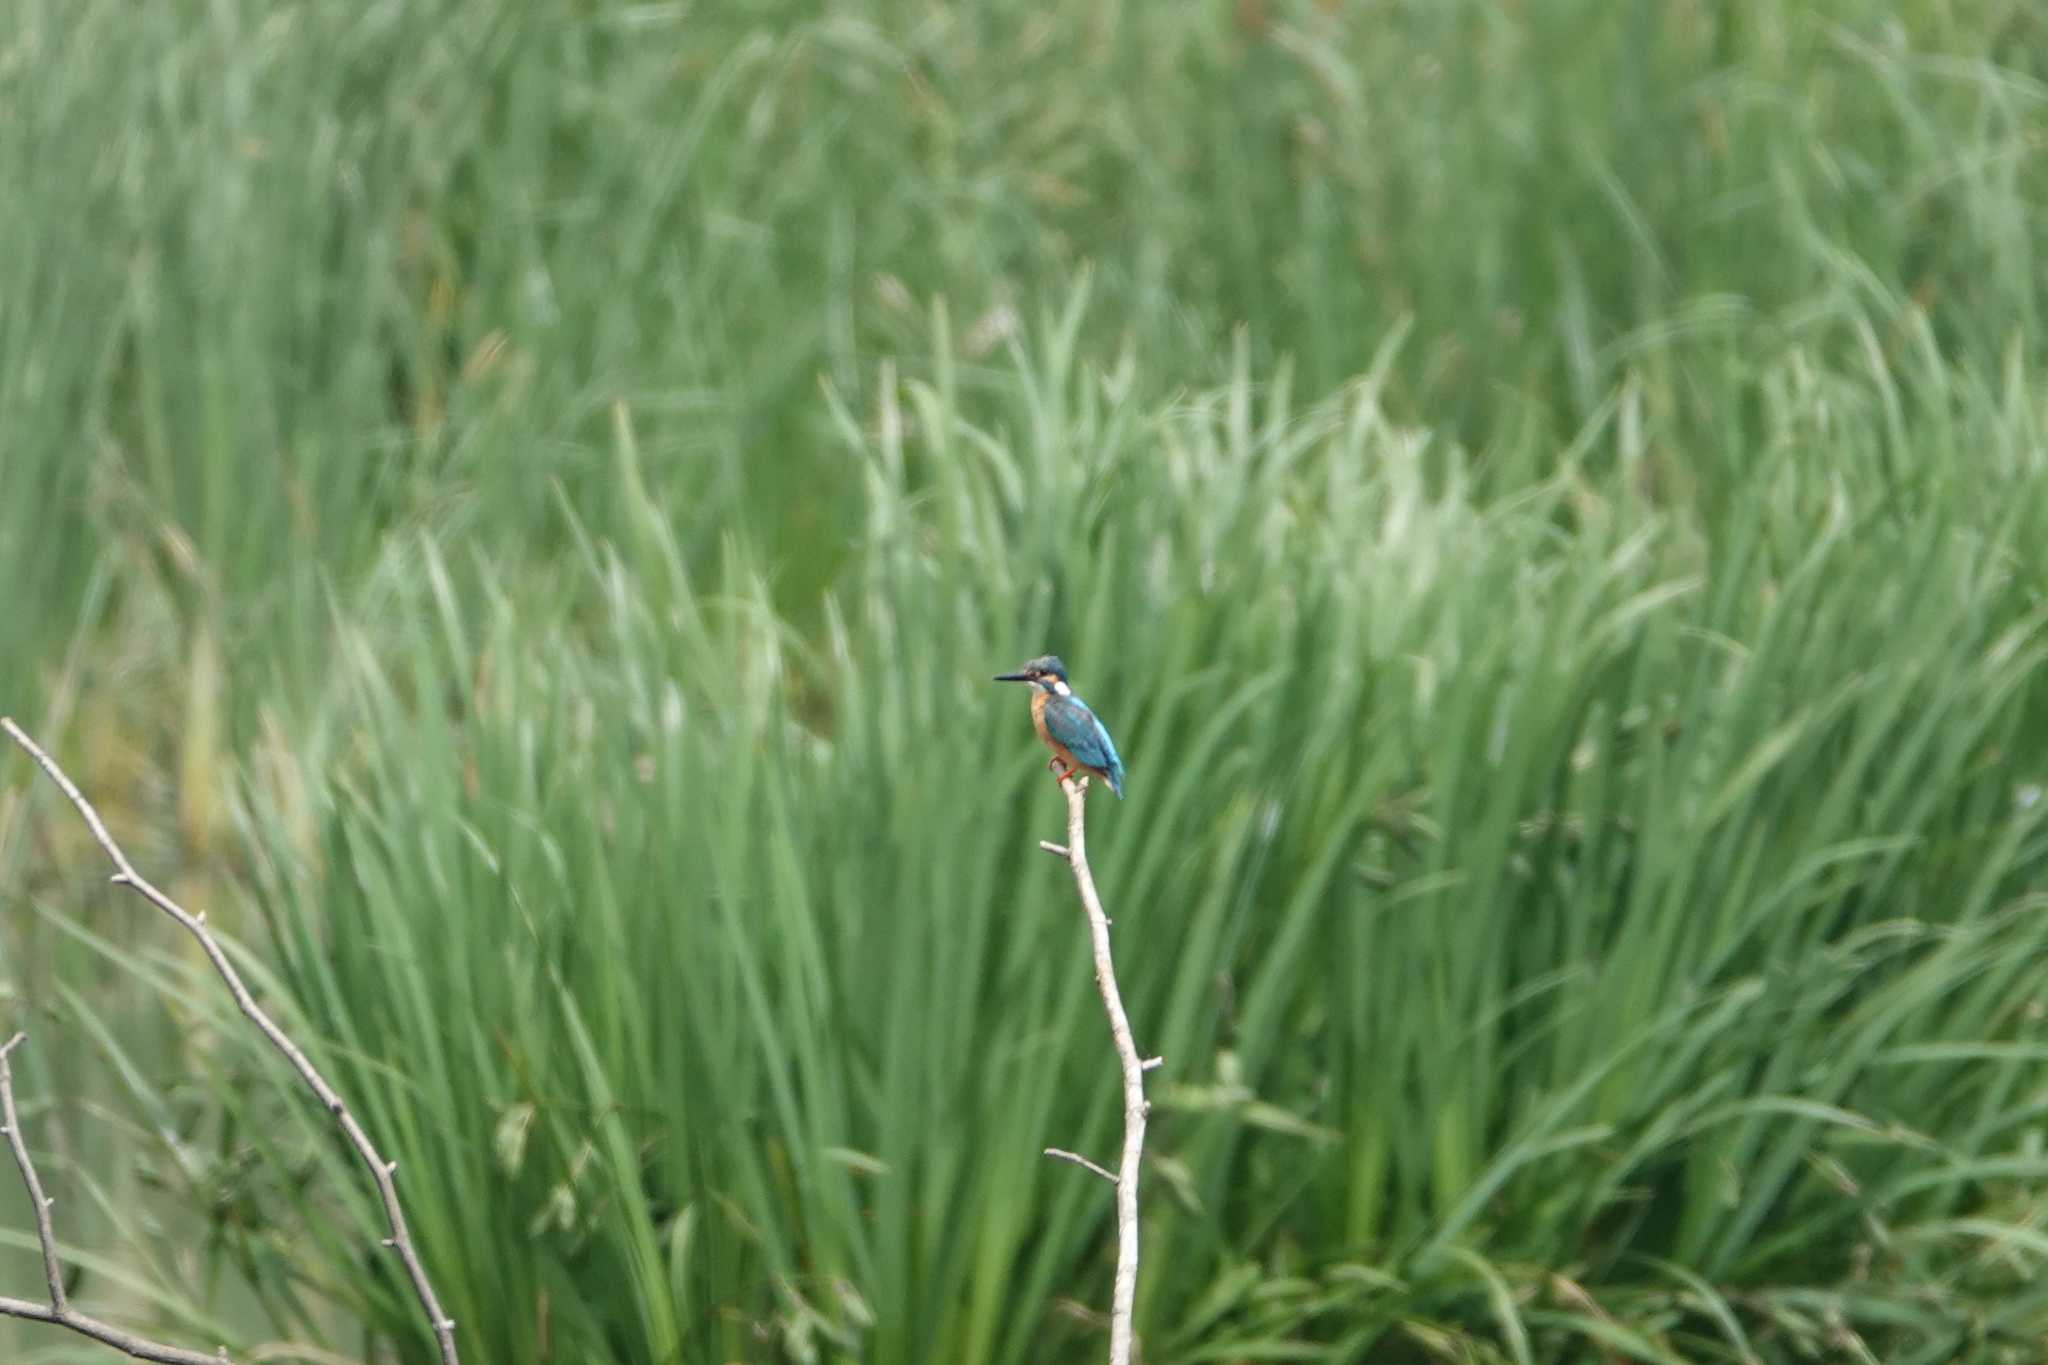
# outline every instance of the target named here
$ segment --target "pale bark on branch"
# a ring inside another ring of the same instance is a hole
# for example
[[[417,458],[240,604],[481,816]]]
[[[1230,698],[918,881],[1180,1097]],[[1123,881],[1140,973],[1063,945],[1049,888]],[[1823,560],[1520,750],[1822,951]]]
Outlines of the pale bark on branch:
[[[1082,1166],[1111,1181],[1115,1187],[1118,1245],[1111,1314],[1111,1365],[1130,1365],[1133,1343],[1133,1315],[1139,1258],[1139,1179],[1149,1107],[1144,1091],[1144,1073],[1161,1062],[1159,1058],[1145,1059],[1136,1047],[1115,974],[1110,939],[1110,920],[1104,913],[1087,860],[1085,845],[1085,778],[1067,777],[1061,783],[1068,809],[1066,845],[1041,842],[1041,848],[1067,861],[1088,920],[1096,981],[1108,1020],[1122,1076],[1124,1131],[1119,1166],[1115,1174],[1075,1154],[1049,1148],[1047,1154]]]
[[[291,1067],[332,1117],[376,1184],[389,1230],[383,1244],[397,1254],[435,1337],[443,1365],[460,1365],[454,1340],[455,1322],[442,1310],[410,1234],[394,1185],[397,1163],[385,1160],[341,1097],[305,1054],[259,1005],[207,924],[205,914],[189,912],[138,873],[109,832],[96,809],[55,761],[10,719],[0,716],[0,731],[18,745],[66,795],[116,869],[111,881],[132,890],[179,924],[196,940],[242,1012]],[[52,1275],[53,1302],[48,1309],[0,1298],[0,1313],[63,1324],[143,1359],[217,1362],[221,1358],[185,1354],[147,1355],[129,1349],[122,1334],[99,1323],[92,1332],[79,1325],[93,1321],[74,1313],[62,1318],[61,1283]],[[54,1266],[54,1242],[44,1241],[46,1270]],[[47,1227],[46,1207],[31,1186],[38,1203],[39,1227]],[[17,1147],[16,1162],[32,1181],[24,1150]],[[9,1129],[14,1129],[9,1098]]]

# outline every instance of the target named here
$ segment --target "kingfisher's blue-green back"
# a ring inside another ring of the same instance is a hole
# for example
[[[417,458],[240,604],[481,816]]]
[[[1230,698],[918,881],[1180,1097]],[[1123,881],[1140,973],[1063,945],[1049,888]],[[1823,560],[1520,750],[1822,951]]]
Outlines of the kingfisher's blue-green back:
[[[1085,702],[1070,693],[1063,695],[1055,693],[1048,696],[1044,708],[1044,721],[1047,731],[1086,766],[1100,770],[1119,799],[1123,796],[1124,767],[1109,733]]]

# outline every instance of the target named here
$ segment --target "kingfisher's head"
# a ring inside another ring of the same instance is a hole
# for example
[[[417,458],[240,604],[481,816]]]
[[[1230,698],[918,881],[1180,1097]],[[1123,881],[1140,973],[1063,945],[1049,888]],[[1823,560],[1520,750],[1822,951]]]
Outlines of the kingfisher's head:
[[[1044,655],[1029,661],[1016,671],[995,676],[995,680],[1028,682],[1049,692],[1064,696],[1069,694],[1065,667],[1056,655]]]

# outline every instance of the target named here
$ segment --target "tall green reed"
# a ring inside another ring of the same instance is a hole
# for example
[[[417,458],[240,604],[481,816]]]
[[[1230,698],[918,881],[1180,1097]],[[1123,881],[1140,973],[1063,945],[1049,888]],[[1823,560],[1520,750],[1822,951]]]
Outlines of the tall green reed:
[[[1859,1329],[1897,1360],[1990,1349],[2035,1322],[2022,1197],[2032,1170],[2033,648],[2040,565],[2038,22],[2023,5],[1396,5],[1363,21],[1316,7],[630,8],[30,4],[0,65],[25,91],[0,157],[27,211],[0,217],[1,702],[77,726],[87,772],[216,894],[238,859],[210,802],[242,760],[251,882],[310,1028],[355,1063],[490,1357],[1066,1359],[1106,1262],[1101,1192],[1032,1158],[1037,1139],[1106,1143],[1112,1120],[1074,927],[1028,852],[1043,788],[987,666],[1059,646],[1134,754],[1134,800],[1097,811],[1112,912],[1149,941],[1132,1004],[1174,1066],[1159,1135],[1148,1334],[1171,1359],[1396,1349],[1571,1353],[1577,1332],[1634,1355],[1834,1350]],[[136,1056],[123,1024],[182,1032],[197,985],[157,1014],[88,972],[182,973],[43,875],[9,976],[82,983],[64,1003],[163,1160],[80,1152],[113,1246],[158,1245],[146,1184],[197,1207],[271,1321],[326,1334],[333,1302],[411,1332],[330,1153],[224,1033],[193,1053],[203,1084]],[[203,1263],[166,1252],[133,1277],[194,1323],[212,1300]],[[1096,306],[1019,332],[1014,319],[1088,263]],[[20,806],[0,809],[0,862],[38,848]]]
[[[623,509],[637,536],[583,539],[580,564],[539,583],[424,541],[394,553],[372,594],[336,618],[347,661],[293,756],[316,795],[295,827],[258,782],[241,805],[281,981],[403,1162],[422,1240],[487,1358],[1051,1361],[1083,1355],[1111,1244],[1102,1190],[1036,1153],[1112,1141],[1117,1101],[1076,924],[1033,844],[1058,804],[989,662],[1057,647],[1132,755],[1131,800],[1096,805],[1099,868],[1144,1045],[1164,1055],[1141,1314],[1162,1359],[1359,1358],[1400,1341],[1554,1358],[1579,1338],[1653,1358],[1777,1357],[1855,1332],[1884,1358],[1932,1358],[2032,1320],[2023,1190],[2038,1069],[2040,803],[2030,800],[2040,613],[2019,563],[2036,508],[1954,481],[1902,510],[1878,461],[1881,387],[1843,382],[1826,438],[1804,399],[1774,400],[1760,420],[1803,452],[1765,472],[1714,528],[1645,494],[1623,398],[1554,479],[1509,499],[1481,497],[1458,450],[1386,419],[1378,377],[1307,408],[1248,379],[1145,413],[1072,355],[1073,315],[1048,319],[988,427],[961,416],[948,366],[841,409],[867,484],[868,533],[815,642],[792,632],[738,549],[714,592],[698,586],[656,506]],[[323,1201],[256,1239],[279,1277],[305,1276],[408,1340],[402,1287],[354,1271],[366,1207]],[[1972,449],[2038,461],[2035,419],[2018,404],[1951,415]],[[324,1167],[337,1159],[311,1133],[282,1145]]]
[[[1504,488],[1531,480],[1632,371],[1653,411],[1710,442],[1677,483],[1743,477],[1746,414],[1705,404],[1666,342],[1849,305],[1880,318],[1920,309],[1944,350],[1991,369],[2010,346],[2029,363],[2040,313],[2039,23],[2023,5],[1735,3],[1394,4],[1364,16],[1298,0],[1220,8],[994,4],[967,11],[790,0],[700,15],[678,6],[248,4],[23,3],[5,61],[23,114],[0,132],[0,174],[33,209],[0,222],[0,385],[10,496],[0,507],[0,569],[24,590],[0,622],[0,693],[40,702],[96,567],[122,585],[105,614],[159,654],[167,695],[246,741],[271,671],[303,691],[324,671],[322,576],[354,582],[392,534],[433,527],[513,557],[557,555],[561,526],[536,488],[560,480],[608,535],[609,411],[622,398],[639,421],[648,489],[678,518],[678,547],[700,577],[716,572],[718,529],[739,520],[775,571],[777,601],[805,622],[864,511],[849,465],[832,455],[816,383],[859,388],[885,358],[913,368],[935,350],[934,297],[978,370],[1022,313],[1089,266],[1103,304],[1084,324],[1092,354],[1138,348],[1152,396],[1224,380],[1240,324],[1260,375],[1290,360],[1309,394],[1344,383],[1403,318],[1416,325],[1386,384],[1388,410],[1488,452],[1484,475]],[[243,682],[182,699],[187,674]],[[960,399],[982,421],[977,379]]]

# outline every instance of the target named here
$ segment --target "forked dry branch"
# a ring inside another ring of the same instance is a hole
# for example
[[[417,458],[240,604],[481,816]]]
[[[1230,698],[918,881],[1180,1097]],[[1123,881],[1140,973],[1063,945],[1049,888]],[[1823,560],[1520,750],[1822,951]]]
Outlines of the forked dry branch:
[[[204,913],[189,912],[138,873],[107,829],[96,809],[58,764],[10,719],[0,716],[0,730],[22,749],[64,793],[116,868],[112,881],[133,891],[175,921],[195,938],[241,1011],[292,1068],[334,1120],[376,1183],[390,1232],[383,1243],[398,1255],[435,1336],[443,1365],[458,1365],[453,1322],[441,1308],[411,1237],[395,1188],[396,1163],[384,1159],[341,1097],[305,1054],[259,1005],[208,926]],[[70,1310],[64,1298],[46,1200],[18,1132],[5,1050],[0,1053],[0,1098],[4,1098],[10,1146],[33,1199],[52,1300],[48,1306],[0,1297],[0,1313],[65,1326],[140,1359],[216,1364],[227,1355],[205,1356],[144,1341]]]
[[[30,1196],[49,1297],[46,1305],[0,1295],[0,1314],[60,1326],[107,1345],[133,1358],[179,1365],[219,1365],[228,1358],[224,1347],[214,1356],[149,1340],[77,1311],[70,1305],[64,1284],[51,1213],[54,1200],[45,1194],[22,1135],[12,1083],[11,1055],[26,1037],[18,1032],[0,1048],[0,1118],[12,1157]]]

